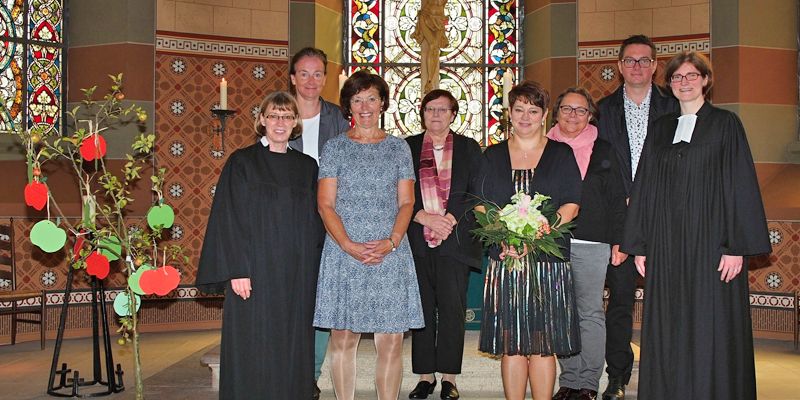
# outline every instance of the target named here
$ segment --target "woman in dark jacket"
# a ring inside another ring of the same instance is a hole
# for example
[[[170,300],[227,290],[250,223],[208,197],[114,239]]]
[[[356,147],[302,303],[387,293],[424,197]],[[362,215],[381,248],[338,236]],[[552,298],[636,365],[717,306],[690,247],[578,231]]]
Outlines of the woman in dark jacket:
[[[561,370],[559,381],[560,388],[552,400],[591,400],[596,397],[604,363],[605,345],[605,316],[602,302],[604,283],[612,246],[619,248],[626,209],[624,184],[610,143],[598,138],[598,130],[591,122],[597,116],[597,108],[588,91],[582,88],[572,87],[563,92],[556,100],[554,110],[557,122],[546,135],[550,139],[568,144],[572,149],[583,179],[580,211],[570,248],[570,256],[577,311],[579,319],[582,351],[578,354],[559,359]],[[616,251],[616,258],[611,260],[612,265],[618,265],[627,257]]]
[[[436,383],[435,372],[442,374],[441,399],[459,399],[455,378],[461,371],[464,342],[466,294],[470,268],[481,268],[481,247],[469,232],[476,225],[471,210],[480,191],[480,179],[483,162],[480,147],[473,139],[456,134],[450,128],[458,112],[458,104],[454,96],[445,90],[437,89],[428,93],[422,100],[420,111],[424,133],[407,138],[412,155],[416,176],[413,220],[407,231],[414,257],[426,327],[412,332],[412,361],[414,373],[420,374],[420,381],[408,397],[416,399],[427,398],[434,390]]]

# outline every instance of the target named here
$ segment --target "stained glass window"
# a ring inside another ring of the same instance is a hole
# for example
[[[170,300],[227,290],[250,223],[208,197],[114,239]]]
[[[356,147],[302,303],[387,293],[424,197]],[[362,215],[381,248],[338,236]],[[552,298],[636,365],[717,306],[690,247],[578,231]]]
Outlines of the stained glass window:
[[[521,72],[520,16],[523,12],[516,0],[448,0],[445,6],[447,47],[442,49],[440,59],[440,88],[450,91],[459,102],[459,113],[452,127],[458,133],[472,137],[484,146],[503,140],[498,126],[502,111],[502,76],[509,71],[516,78]],[[346,34],[345,65],[350,72],[366,68],[383,76],[390,86],[391,92],[390,108],[384,116],[383,127],[388,133],[401,137],[422,132],[418,109],[422,98],[420,72],[420,44],[412,38],[422,0],[350,0],[345,14],[348,18]]]
[[[63,0],[0,0],[0,130],[31,129],[39,129],[46,135],[59,133],[63,103],[62,72],[64,44],[63,39]]]

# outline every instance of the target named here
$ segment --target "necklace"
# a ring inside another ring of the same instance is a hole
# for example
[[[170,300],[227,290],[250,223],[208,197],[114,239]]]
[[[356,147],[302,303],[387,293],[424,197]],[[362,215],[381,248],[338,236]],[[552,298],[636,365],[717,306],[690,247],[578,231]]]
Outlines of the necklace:
[[[441,151],[443,150],[445,145],[443,144],[438,146],[434,145],[433,146],[433,150],[437,151]]]

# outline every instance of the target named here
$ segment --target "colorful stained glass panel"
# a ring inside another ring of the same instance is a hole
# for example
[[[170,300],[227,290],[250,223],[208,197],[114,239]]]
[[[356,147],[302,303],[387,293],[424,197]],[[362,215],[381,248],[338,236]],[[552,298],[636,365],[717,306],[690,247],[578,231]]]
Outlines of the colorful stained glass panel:
[[[62,0],[29,0],[30,4],[29,34],[29,38],[33,40],[56,43],[61,43],[62,39]]]
[[[45,132],[44,135],[58,133],[61,102],[61,48],[31,44],[28,53],[28,87],[29,101],[28,128],[38,127],[47,131],[53,130],[53,132]]]
[[[0,109],[0,131],[6,131],[21,126],[22,116],[22,102],[23,98],[22,75],[22,45],[12,42],[2,41],[0,44],[0,66],[0,104],[3,106]]]
[[[0,0],[0,38],[21,38],[23,35],[23,26],[24,22],[23,15],[23,0]]]

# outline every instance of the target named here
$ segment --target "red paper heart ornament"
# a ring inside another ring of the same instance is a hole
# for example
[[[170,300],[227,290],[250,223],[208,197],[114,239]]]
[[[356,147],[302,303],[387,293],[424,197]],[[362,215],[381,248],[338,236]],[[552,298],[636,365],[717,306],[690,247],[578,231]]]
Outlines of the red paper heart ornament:
[[[48,197],[48,189],[45,184],[34,180],[26,185],[24,191],[24,195],[26,204],[38,210],[42,210],[46,205]]]
[[[101,158],[106,154],[106,142],[104,138],[97,134],[92,134],[83,140],[80,146],[80,153],[83,158],[88,161]]]
[[[154,293],[160,296],[163,296],[176,289],[180,281],[180,275],[177,269],[168,265],[166,265],[157,269],[156,272],[159,276]]]
[[[107,257],[98,252],[94,251],[85,259],[87,273],[96,277],[101,280],[106,278],[108,275],[110,270],[110,266],[109,261]]]
[[[147,295],[155,293],[159,280],[159,275],[156,269],[153,269],[142,272],[140,275],[139,282],[139,286],[142,292]]]

